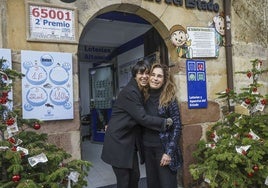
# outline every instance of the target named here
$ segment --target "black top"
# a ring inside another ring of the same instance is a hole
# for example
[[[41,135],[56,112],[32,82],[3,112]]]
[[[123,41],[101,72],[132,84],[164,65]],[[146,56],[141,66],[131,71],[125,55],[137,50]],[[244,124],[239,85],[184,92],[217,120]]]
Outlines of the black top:
[[[158,109],[159,104],[159,100],[161,93],[162,90],[160,89],[158,90],[150,90],[150,96],[148,100],[146,101],[145,106],[145,110],[148,115],[159,116]],[[159,132],[157,131],[146,128],[144,128],[143,131],[143,142],[144,146],[151,147],[162,147],[159,135]],[[153,124],[152,125],[153,127]]]

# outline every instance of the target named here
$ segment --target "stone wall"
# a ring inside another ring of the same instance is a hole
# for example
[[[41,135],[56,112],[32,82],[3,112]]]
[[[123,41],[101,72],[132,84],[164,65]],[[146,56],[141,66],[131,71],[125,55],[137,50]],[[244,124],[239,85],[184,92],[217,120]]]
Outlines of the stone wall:
[[[215,93],[226,89],[227,85],[225,48],[221,46],[219,58],[206,59],[208,104],[208,109],[188,109],[187,104],[187,89],[185,65],[185,59],[178,58],[175,49],[171,44],[169,40],[169,30],[174,24],[179,24],[185,27],[190,26],[195,26],[206,27],[216,14],[214,12],[202,11],[195,9],[187,9],[183,6],[168,5],[162,1],[159,3],[142,0],[78,0],[74,3],[66,4],[58,0],[35,0],[37,2],[74,7],[78,8],[78,35],[81,35],[86,24],[94,17],[102,13],[112,11],[121,11],[136,14],[144,18],[155,27],[166,42],[170,56],[170,63],[176,65],[171,69],[174,73],[178,89],[177,95],[180,105],[183,128],[181,143],[184,156],[183,177],[185,188],[192,181],[187,167],[194,161],[191,153],[195,150],[195,145],[200,139],[204,137],[205,132],[212,124],[218,120],[221,116],[218,105],[215,101]],[[73,54],[73,65],[74,69],[73,73],[74,87],[75,119],[71,120],[45,122],[40,131],[44,132],[49,134],[49,141],[56,144],[65,149],[72,154],[74,158],[80,158],[80,140],[79,99],[79,95],[77,47],[77,44],[50,43],[40,42],[30,42],[26,41],[26,16],[24,0],[0,0],[0,47],[11,48],[13,63],[17,70],[20,70],[20,50],[54,51],[57,52],[68,52]],[[248,66],[247,62],[253,58],[261,58],[267,68],[268,51],[267,48],[267,34],[268,30],[267,25],[267,0],[255,1],[254,4],[249,0],[233,0],[231,11],[232,47],[232,55],[234,71],[239,70]],[[14,95],[16,106],[21,106],[21,87],[18,81],[14,90]],[[241,80],[239,76],[235,76],[234,81],[235,88],[239,88],[240,83],[247,82],[247,80]],[[267,91],[267,80],[268,76],[262,78],[265,87],[263,91]],[[221,0],[214,0],[214,2],[219,4],[222,12],[223,6]]]

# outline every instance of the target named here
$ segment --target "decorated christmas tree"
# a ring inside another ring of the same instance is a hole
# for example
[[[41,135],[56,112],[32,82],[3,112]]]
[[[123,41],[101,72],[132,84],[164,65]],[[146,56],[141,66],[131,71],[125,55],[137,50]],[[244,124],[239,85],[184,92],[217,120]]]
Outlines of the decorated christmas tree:
[[[47,134],[41,133],[37,133],[43,123],[36,119],[26,120],[22,119],[19,110],[13,109],[12,100],[10,96],[12,89],[12,84],[16,80],[22,78],[22,74],[9,68],[6,64],[6,60],[0,58],[0,142],[0,188],[42,188],[57,188],[61,187],[76,188],[81,188],[87,184],[85,178],[92,163],[81,160],[71,160],[72,156],[62,149],[54,145],[47,142]]]
[[[201,182],[208,187],[212,187],[229,188],[233,187],[248,188],[260,188],[268,186],[268,115],[265,109],[267,105],[268,95],[262,95],[260,92],[263,86],[260,82],[261,75],[268,70],[262,70],[262,61],[256,59],[251,61],[252,65],[250,70],[241,71],[235,73],[244,75],[248,82],[248,86],[242,88],[237,93],[233,90],[227,89],[223,92],[217,93],[219,102],[221,105],[223,117],[206,132],[206,139],[201,140],[197,145],[197,149],[193,154],[197,162],[190,166],[190,173],[198,186]]]

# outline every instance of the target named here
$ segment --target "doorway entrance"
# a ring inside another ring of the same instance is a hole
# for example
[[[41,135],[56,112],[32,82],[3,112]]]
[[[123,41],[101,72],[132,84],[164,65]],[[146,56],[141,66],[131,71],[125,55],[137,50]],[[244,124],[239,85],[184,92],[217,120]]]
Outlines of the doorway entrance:
[[[89,172],[88,183],[88,188],[98,188],[109,185],[115,184],[115,177],[111,167],[103,162],[100,158],[103,140],[105,136],[104,127],[108,122],[111,114],[112,103],[116,98],[118,94],[131,77],[131,68],[134,63],[145,57],[152,59],[165,59],[165,62],[168,63],[167,47],[159,34],[152,25],[142,18],[136,15],[122,12],[112,11],[98,16],[91,20],[85,27],[79,41],[79,58],[80,110],[81,118],[87,117],[88,121],[81,126],[81,136],[85,135],[81,145],[82,159],[92,162],[93,166]],[[144,164],[141,168],[141,178],[145,177]]]

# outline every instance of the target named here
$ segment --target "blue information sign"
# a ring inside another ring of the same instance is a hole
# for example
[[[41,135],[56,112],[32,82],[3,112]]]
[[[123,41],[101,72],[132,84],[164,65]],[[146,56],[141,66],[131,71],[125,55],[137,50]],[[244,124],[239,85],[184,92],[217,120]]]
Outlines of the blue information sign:
[[[201,60],[187,60],[186,63],[186,67],[188,94],[188,107],[189,109],[198,108],[206,108],[207,106],[207,97],[206,78],[206,70],[205,61]]]

